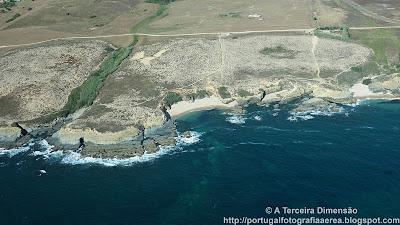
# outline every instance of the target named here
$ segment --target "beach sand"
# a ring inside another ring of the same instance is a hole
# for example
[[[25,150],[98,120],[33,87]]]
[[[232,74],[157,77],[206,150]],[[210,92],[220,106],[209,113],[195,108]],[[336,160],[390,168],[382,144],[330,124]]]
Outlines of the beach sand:
[[[362,100],[367,99],[385,99],[390,100],[397,99],[399,98],[391,94],[381,93],[383,92],[378,92],[376,93],[371,91],[368,86],[361,83],[359,83],[354,85],[348,90],[353,94],[353,96],[354,98]]]
[[[210,96],[212,97],[209,97],[192,101],[182,101],[172,105],[171,109],[167,111],[173,118],[192,112],[197,111],[214,109],[219,108],[232,108],[238,105],[236,101],[231,102],[227,104],[222,101],[222,99],[214,96]]]

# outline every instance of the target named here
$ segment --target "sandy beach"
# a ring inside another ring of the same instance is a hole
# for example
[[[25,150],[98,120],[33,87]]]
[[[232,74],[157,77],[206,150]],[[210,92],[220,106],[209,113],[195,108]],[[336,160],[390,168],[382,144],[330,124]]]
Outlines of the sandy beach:
[[[381,92],[375,93],[370,90],[368,86],[361,83],[360,83],[353,85],[349,90],[353,95],[354,98],[362,100],[369,99],[385,99],[390,100],[399,99],[399,98],[391,94],[386,94]]]
[[[221,100],[223,99],[214,96],[210,96],[212,97],[209,97],[192,101],[182,101],[172,105],[171,109],[167,111],[173,118],[192,112],[197,111],[214,109],[219,108],[232,108],[238,105],[236,101],[226,104]]]

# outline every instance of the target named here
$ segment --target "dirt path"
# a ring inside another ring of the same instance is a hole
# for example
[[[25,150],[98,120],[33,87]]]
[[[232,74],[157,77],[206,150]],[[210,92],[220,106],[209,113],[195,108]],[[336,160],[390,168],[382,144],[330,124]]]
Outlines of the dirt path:
[[[221,63],[220,68],[220,76],[221,82],[222,82],[224,75],[225,56],[225,49],[224,47],[222,37],[221,39],[222,34],[220,34],[218,39],[219,41],[220,48],[221,60],[220,65]]]
[[[273,33],[282,33],[299,32],[310,33],[314,31],[314,28],[303,28],[301,29],[296,29],[274,30],[265,30],[243,31],[221,32],[215,32],[193,33],[171,34],[158,34],[136,33],[116,34],[108,35],[90,36],[86,36],[64,37],[51,39],[35,42],[18,44],[10,45],[0,45],[0,49],[5,48],[12,48],[29,46],[41,44],[54,41],[67,40],[74,40],[95,39],[110,38],[114,37],[137,36],[160,37],[169,37],[202,36],[206,35],[237,34],[255,34],[260,33],[258,34]],[[386,29],[400,29],[400,25],[398,26],[392,26],[370,27],[350,27],[349,30],[363,30]]]
[[[312,40],[312,50],[311,50],[312,52],[313,60],[315,64],[317,71],[317,78],[321,78],[320,75],[320,67],[318,63],[318,61],[315,54],[316,49],[318,44],[319,38],[317,36],[313,35]]]

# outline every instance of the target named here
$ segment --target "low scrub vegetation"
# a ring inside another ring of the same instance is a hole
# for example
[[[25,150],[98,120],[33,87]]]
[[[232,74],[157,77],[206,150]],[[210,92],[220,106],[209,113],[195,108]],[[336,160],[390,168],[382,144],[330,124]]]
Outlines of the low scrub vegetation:
[[[350,40],[351,36],[350,35],[349,28],[345,26],[323,26],[325,27],[320,27],[315,30],[314,34],[317,36],[321,37],[337,39],[341,40],[346,41]]]
[[[198,99],[202,99],[210,96],[211,95],[208,91],[204,90],[199,90],[194,93],[188,94],[187,97],[192,100]]]
[[[219,17],[225,17],[236,18],[240,17],[240,12],[229,12],[227,13],[219,14]]]
[[[369,62],[365,64],[360,66],[351,67],[351,71],[353,72],[365,74],[371,75],[375,75],[380,73],[380,69],[377,63],[375,62]]]
[[[174,0],[146,0],[147,3],[154,3],[162,5],[166,5],[170,3],[176,1]]]
[[[4,9],[11,10],[11,6],[12,7],[16,5],[16,1],[14,0],[5,0],[4,2],[0,3],[0,9]]]
[[[100,69],[92,73],[86,81],[79,87],[75,88],[69,96],[67,104],[64,106],[63,111],[66,114],[70,114],[83,107],[91,105],[95,99],[107,76],[115,71],[125,58],[127,58],[132,50],[132,46],[124,48],[120,48],[113,52],[111,56],[107,57],[100,67]]]
[[[218,92],[221,98],[225,99],[227,98],[231,98],[231,95],[228,90],[227,87],[221,86],[223,87],[219,87],[218,90]]]
[[[128,47],[124,48],[120,48],[114,51],[110,56],[105,59],[98,70],[94,71],[82,85],[72,90],[68,98],[66,105],[58,112],[44,116],[29,122],[47,123],[52,121],[60,117],[65,117],[83,107],[91,105],[97,96],[107,76],[116,71],[118,67],[124,59],[128,57],[131,52],[133,48],[133,44]]]
[[[166,104],[170,106],[174,104],[183,100],[181,96],[177,93],[173,92],[168,92],[165,97],[164,100]]]
[[[6,21],[6,23],[12,22],[13,21],[22,15],[18,13],[17,13],[15,14],[14,15],[14,16]]]
[[[270,56],[276,58],[294,58],[298,52],[297,51],[288,49],[280,45],[279,46],[271,47],[266,47],[260,51],[261,54]]]
[[[161,4],[160,2],[160,6],[159,8],[154,15],[151,16],[144,19],[134,26],[131,30],[133,33],[141,31],[144,28],[149,24],[157,19],[161,18],[167,15],[166,10],[168,9],[168,5],[166,4]]]

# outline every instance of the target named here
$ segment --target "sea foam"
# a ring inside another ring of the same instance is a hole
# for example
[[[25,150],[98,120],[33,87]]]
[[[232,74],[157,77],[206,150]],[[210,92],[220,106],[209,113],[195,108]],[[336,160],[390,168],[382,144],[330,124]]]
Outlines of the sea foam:
[[[31,142],[26,145],[18,148],[8,149],[0,148],[0,156],[6,156],[10,158],[11,158],[19,154],[29,151],[34,144],[35,143]]]
[[[253,117],[255,118],[254,119],[257,121],[261,121],[262,119],[262,117],[257,115]]]
[[[314,119],[316,115],[317,116],[332,116],[336,114],[342,114],[347,112],[343,107],[335,108],[335,110],[331,107],[327,107],[326,109],[318,110],[312,110],[301,112],[290,112],[290,116],[287,119],[287,120],[296,122],[296,121],[300,120],[304,121]]]
[[[226,118],[226,121],[233,124],[244,124],[245,122],[245,118],[242,116],[237,115],[233,115],[231,116]]]

